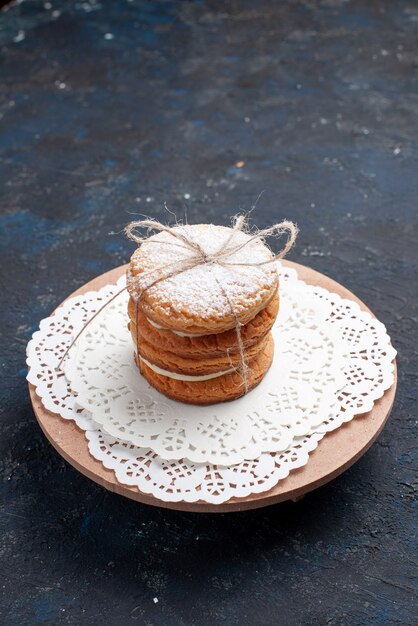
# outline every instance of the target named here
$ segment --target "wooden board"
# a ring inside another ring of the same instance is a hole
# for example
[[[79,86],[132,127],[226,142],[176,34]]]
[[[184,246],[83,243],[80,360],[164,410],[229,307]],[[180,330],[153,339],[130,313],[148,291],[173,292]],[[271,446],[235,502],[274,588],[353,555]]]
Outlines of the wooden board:
[[[376,402],[372,411],[356,418],[333,432],[326,435],[315,451],[310,454],[310,459],[307,465],[290,473],[288,477],[280,482],[268,492],[250,495],[240,499],[234,498],[220,505],[216,505],[203,502],[190,503],[184,502],[171,503],[162,501],[139,491],[134,487],[121,484],[117,481],[113,472],[107,469],[89,454],[84,432],[71,421],[63,419],[45,409],[37,395],[33,386],[29,385],[33,409],[44,434],[64,459],[86,476],[111,491],[146,504],[180,510],[199,512],[226,512],[252,509],[270,505],[287,500],[296,500],[339,475],[363,455],[379,435],[390,413],[395,397],[397,379],[395,362],[395,382],[382,398]],[[324,275],[302,265],[285,261],[284,264],[297,270],[300,278],[310,284],[318,285],[357,302],[363,310],[369,310],[359,299],[341,285]],[[121,266],[94,279],[69,296],[70,297],[92,290],[97,290],[107,284],[115,283],[125,270],[127,266]]]

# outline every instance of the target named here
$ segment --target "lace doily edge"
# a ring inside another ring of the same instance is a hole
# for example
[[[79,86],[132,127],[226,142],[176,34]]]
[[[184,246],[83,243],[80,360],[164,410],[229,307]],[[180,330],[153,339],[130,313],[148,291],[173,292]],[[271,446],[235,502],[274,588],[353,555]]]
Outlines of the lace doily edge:
[[[268,492],[276,487],[278,483],[288,477],[291,472],[304,466],[308,463],[310,454],[317,449],[319,443],[326,434],[315,433],[310,440],[310,444],[304,446],[304,456],[298,456],[296,460],[287,461],[283,466],[283,471],[279,472],[271,479],[262,483],[255,482],[249,487],[241,487],[239,496],[228,497],[224,497],[222,493],[215,496],[211,494],[207,499],[199,499],[199,495],[202,491],[173,492],[167,493],[160,489],[153,489],[154,484],[152,480],[142,480],[140,487],[136,481],[130,482],[124,479],[108,459],[106,455],[99,459],[91,450],[93,446],[87,430],[85,436],[89,450],[90,455],[95,459],[100,461],[105,468],[112,471],[119,484],[131,487],[135,487],[139,493],[152,496],[159,500],[166,502],[178,502],[212,504],[224,504],[231,500],[243,500],[254,494],[259,494]],[[211,470],[207,466],[207,473]]]
[[[142,480],[140,486],[136,480],[127,481],[124,477],[111,462],[106,454],[100,455],[93,452],[92,433],[98,429],[92,422],[89,429],[81,428],[74,418],[65,418],[59,413],[46,407],[42,398],[36,392],[36,387],[31,383],[36,395],[45,408],[56,418],[67,422],[71,419],[80,428],[80,432],[84,437],[91,458],[101,463],[105,469],[112,471],[118,483],[122,485],[135,488],[139,492],[165,502],[177,502],[212,504],[223,504],[232,499],[237,500],[245,499],[252,494],[259,494],[268,492],[280,482],[289,476],[290,472],[305,466],[308,462],[311,453],[316,449],[326,433],[313,433],[310,437],[310,443],[304,445],[304,453],[291,460],[286,461],[283,465],[283,469],[264,482],[255,482],[249,487],[240,487],[240,496],[226,497],[222,494],[212,495],[206,499],[199,499],[199,492],[188,491],[184,492],[164,492],[151,480]],[[206,463],[206,475],[217,467],[211,469]],[[176,459],[170,462],[176,463]]]

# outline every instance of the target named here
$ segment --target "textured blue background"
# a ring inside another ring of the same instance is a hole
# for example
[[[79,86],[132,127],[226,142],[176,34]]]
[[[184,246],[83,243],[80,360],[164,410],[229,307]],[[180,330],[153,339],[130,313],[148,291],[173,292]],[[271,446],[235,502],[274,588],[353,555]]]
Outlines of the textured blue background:
[[[414,512],[413,422],[416,415],[417,381],[416,325],[417,321],[417,194],[418,190],[417,3],[412,1],[255,1],[160,2],[27,0],[0,13],[1,314],[2,348],[0,470],[0,623],[8,625],[54,624],[137,624],[176,625],[248,624],[313,625],[413,624]],[[253,512],[217,516],[185,514],[149,508],[107,493],[67,466],[42,436],[31,410],[25,379],[25,345],[38,324],[67,294],[96,275],[128,260],[133,247],[118,233],[133,214],[145,213],[165,220],[164,201],[181,216],[187,205],[189,220],[228,223],[231,213],[251,207],[261,190],[265,190],[253,218],[261,228],[286,216],[299,222],[301,235],[291,258],[332,276],[363,298],[388,327],[400,356],[399,392],[393,415],[380,439],[362,460],[337,480],[300,501]]]

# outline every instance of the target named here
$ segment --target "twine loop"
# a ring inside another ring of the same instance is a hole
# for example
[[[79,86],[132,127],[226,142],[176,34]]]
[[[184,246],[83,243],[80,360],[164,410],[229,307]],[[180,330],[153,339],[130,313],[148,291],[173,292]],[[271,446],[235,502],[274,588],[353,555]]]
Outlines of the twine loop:
[[[179,225],[171,227],[152,219],[147,219],[130,222],[125,229],[126,236],[139,245],[150,242],[154,244],[173,245],[190,250],[196,255],[182,261],[187,265],[195,263],[194,265],[214,263],[221,265],[235,266],[239,265],[251,267],[269,264],[286,256],[294,244],[298,233],[298,228],[293,222],[285,220],[270,227],[249,234],[249,238],[244,242],[234,245],[233,241],[237,232],[245,232],[246,220],[245,215],[239,215],[234,218],[231,233],[215,253],[207,254],[199,244]],[[287,232],[289,233],[286,243],[278,253],[272,255],[271,259],[260,262],[234,262],[227,259],[254,241],[263,241],[267,237],[279,237]],[[160,241],[150,239],[149,235],[151,231],[165,232],[174,238],[177,242]],[[140,228],[148,231],[146,236],[142,235],[137,232]],[[176,273],[180,273],[186,269],[180,267]]]

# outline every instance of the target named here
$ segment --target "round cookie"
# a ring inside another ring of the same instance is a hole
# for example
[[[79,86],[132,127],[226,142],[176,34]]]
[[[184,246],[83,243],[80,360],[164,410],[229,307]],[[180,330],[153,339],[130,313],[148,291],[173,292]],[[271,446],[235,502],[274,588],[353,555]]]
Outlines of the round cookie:
[[[151,324],[142,310],[138,307],[138,343],[144,342],[158,348],[158,352],[170,352],[185,358],[204,359],[223,355],[227,353],[232,354],[238,351],[237,337],[235,328],[221,333],[199,336],[181,336],[170,330],[156,328]],[[261,341],[271,329],[277,316],[279,308],[279,298],[277,292],[267,305],[251,320],[241,328],[241,339],[245,350]],[[131,321],[130,326],[134,345],[136,341],[136,304],[131,297],[128,307],[128,313]]]
[[[156,373],[147,364],[140,360],[139,368],[141,373],[154,388],[170,398],[179,401],[200,405],[211,404],[235,399],[244,394],[244,387],[241,373],[237,371],[204,381],[191,382],[178,380]],[[265,348],[248,364],[247,381],[249,390],[253,389],[262,379],[272,363],[274,351],[274,341],[270,333]]]
[[[128,291],[135,301],[140,297],[140,306],[147,318],[166,329],[195,334],[216,334],[236,327],[236,318],[245,325],[265,307],[277,291],[278,279],[276,263],[269,263],[273,256],[269,248],[259,240],[251,240],[251,235],[225,227],[211,224],[177,226],[173,230],[193,241],[203,251],[205,258],[168,233],[161,232],[148,238],[133,254],[127,274]],[[214,256],[226,243],[229,252],[213,262]],[[263,265],[246,265],[264,263]]]
[[[173,373],[195,376],[206,375],[229,370],[239,368],[241,364],[241,360],[240,353],[236,351],[229,354],[225,352],[223,354],[213,357],[200,359],[183,357],[171,352],[163,352],[159,347],[147,342],[141,340],[138,345],[139,351],[139,356],[153,365]],[[245,361],[250,362],[259,352],[263,350],[268,340],[266,335],[260,342],[253,344],[245,350]],[[133,336],[135,342],[134,332],[131,331]]]

